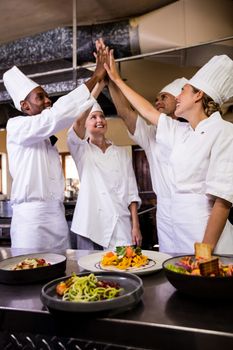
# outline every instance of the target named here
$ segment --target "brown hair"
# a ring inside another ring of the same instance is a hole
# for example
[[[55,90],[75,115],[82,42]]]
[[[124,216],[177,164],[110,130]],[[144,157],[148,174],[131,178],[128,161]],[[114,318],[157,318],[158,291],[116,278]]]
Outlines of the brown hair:
[[[222,111],[219,104],[217,103],[210,97],[205,93],[204,94],[202,100],[202,105],[205,113],[208,117],[214,113],[217,112],[219,112],[221,116],[222,115]],[[196,93],[200,90],[192,86],[193,92]]]

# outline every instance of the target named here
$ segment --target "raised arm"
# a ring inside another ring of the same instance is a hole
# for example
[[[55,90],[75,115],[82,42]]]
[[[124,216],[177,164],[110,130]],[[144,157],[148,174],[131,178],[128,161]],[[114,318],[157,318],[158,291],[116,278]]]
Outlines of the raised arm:
[[[101,47],[98,47],[98,50],[96,54],[95,53],[96,63],[96,67],[94,72],[91,78],[87,81],[86,80],[85,84],[91,93],[94,88],[95,88],[96,84],[104,79],[106,75],[106,71],[104,65],[105,62],[106,64],[107,54],[107,53],[105,49]]]
[[[137,113],[132,108],[129,102],[118,87],[117,86],[112,80],[110,80],[108,85],[110,94],[117,111],[118,116],[123,119],[128,129],[131,134],[134,134],[136,126],[137,117]]]
[[[114,82],[124,95],[130,103],[142,116],[153,124],[157,125],[160,114],[153,106],[152,104],[143,97],[136,92],[125,83],[121,78],[117,70],[116,65],[113,54],[113,50],[110,50],[109,54],[109,58],[108,60],[109,64],[105,63],[104,62],[104,66],[107,72],[110,79]]]
[[[86,130],[85,123],[88,116],[90,112],[91,108],[90,108],[77,118],[73,124],[73,128],[76,134],[79,138],[83,139],[85,138]],[[101,91],[102,91],[106,84],[105,84],[104,80],[100,80],[102,81],[96,83],[96,84],[91,92],[91,95],[97,99]]]

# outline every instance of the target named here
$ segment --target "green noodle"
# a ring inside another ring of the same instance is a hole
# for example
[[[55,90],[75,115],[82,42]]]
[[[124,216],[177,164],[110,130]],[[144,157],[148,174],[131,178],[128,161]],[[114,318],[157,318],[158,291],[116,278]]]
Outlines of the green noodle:
[[[84,302],[98,301],[110,299],[117,297],[122,290],[118,288],[112,287],[108,287],[106,288],[97,286],[98,279],[96,278],[94,274],[89,274],[88,276],[78,277],[77,275],[73,274],[69,282],[69,286],[66,290],[63,296],[63,301]]]

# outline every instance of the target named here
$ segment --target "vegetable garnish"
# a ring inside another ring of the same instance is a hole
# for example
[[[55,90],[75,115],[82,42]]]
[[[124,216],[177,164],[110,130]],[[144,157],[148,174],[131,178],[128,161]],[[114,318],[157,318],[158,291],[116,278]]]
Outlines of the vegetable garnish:
[[[141,248],[137,246],[119,246],[121,247],[116,247],[116,252],[107,252],[103,257],[101,261],[101,265],[104,267],[112,266],[117,268],[121,270],[126,270],[132,268],[138,268],[146,265],[150,262],[149,261],[148,257],[142,254]]]
[[[50,263],[45,261],[45,259],[41,258],[27,258],[20,262],[15,266],[11,269],[14,270],[21,270],[32,269],[36,268],[49,266],[51,265]]]
[[[118,296],[123,290],[118,284],[110,281],[98,280],[94,274],[90,274],[87,276],[77,276],[74,272],[68,280],[60,282],[56,287],[56,292],[61,296],[63,301],[80,302],[88,302],[106,300],[112,299]]]

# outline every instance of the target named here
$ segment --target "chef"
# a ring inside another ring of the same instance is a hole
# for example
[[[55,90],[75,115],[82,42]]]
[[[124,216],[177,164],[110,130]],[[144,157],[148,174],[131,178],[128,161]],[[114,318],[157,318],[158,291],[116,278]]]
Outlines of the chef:
[[[95,103],[92,108],[88,116],[84,116],[82,123],[79,118],[68,132],[68,145],[72,156],[76,164],[79,174],[81,183],[77,202],[72,223],[71,230],[77,234],[77,245],[78,249],[106,249],[113,250],[118,246],[135,244],[140,246],[142,239],[139,224],[137,209],[141,202],[138,192],[136,180],[132,164],[132,160],[126,147],[117,146],[105,137],[107,130],[107,121],[99,104]]]
[[[187,83],[187,79],[183,77],[181,78],[176,79],[167,85],[163,87],[159,93],[157,95],[155,101],[155,106],[158,111],[167,115],[174,119],[178,119],[180,118],[175,115],[176,103],[176,98],[180,93],[183,86]]]
[[[157,198],[156,223],[158,239],[160,250],[164,250],[163,242],[167,231],[171,229],[172,224],[169,215],[167,214],[171,205],[171,189],[170,180],[168,174],[168,157],[162,146],[156,140],[156,125],[150,125],[139,115],[130,106],[123,98],[119,90],[110,81],[109,86],[111,95],[117,109],[118,114],[125,122],[129,132],[129,136],[133,139],[135,143],[140,145],[145,151],[149,165],[153,189],[156,194]],[[183,86],[189,81],[185,77],[176,79],[161,89],[160,93],[157,96],[155,104],[156,108],[160,113],[164,113],[173,119],[178,119],[175,115],[176,101],[175,97],[179,95]]]
[[[70,247],[68,226],[65,218],[63,202],[64,182],[62,170],[58,152],[55,146],[51,142],[53,134],[70,126],[78,115],[92,106],[95,100],[89,93],[98,81],[104,78],[103,57],[99,54],[97,58],[97,65],[94,74],[88,81],[61,98],[52,106],[51,101],[42,87],[30,79],[15,66],[4,73],[3,78],[5,86],[13,101],[16,108],[22,112],[20,116],[9,119],[7,126],[7,149],[9,160],[9,169],[13,180],[12,184],[11,199],[13,206],[13,213],[11,225],[11,244],[13,248],[19,248],[64,249]]]
[[[155,140],[160,149],[160,161],[168,162],[167,175],[169,179],[171,194],[171,203],[164,214],[164,229],[166,233],[160,242],[160,249],[167,252],[188,253],[193,253],[195,241],[202,241],[211,245],[214,252],[222,254],[233,252],[233,237],[232,226],[227,219],[233,200],[233,125],[222,119],[219,106],[233,96],[233,61],[226,55],[215,56],[200,69],[184,86],[181,93],[177,98],[177,102],[175,114],[185,118],[189,123],[181,123],[168,117],[164,114],[159,113],[150,103],[128,86],[120,77],[117,71],[112,51],[110,52],[110,65],[104,64],[109,76],[138,112],[156,126]],[[166,215],[170,221],[171,225],[167,225]]]

